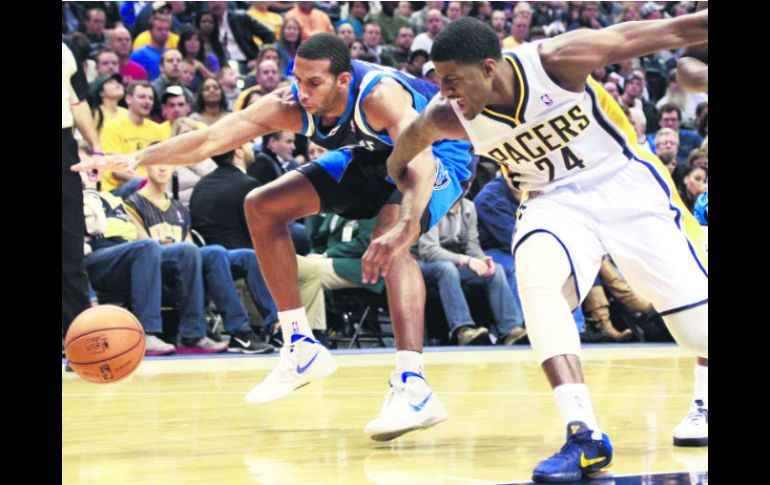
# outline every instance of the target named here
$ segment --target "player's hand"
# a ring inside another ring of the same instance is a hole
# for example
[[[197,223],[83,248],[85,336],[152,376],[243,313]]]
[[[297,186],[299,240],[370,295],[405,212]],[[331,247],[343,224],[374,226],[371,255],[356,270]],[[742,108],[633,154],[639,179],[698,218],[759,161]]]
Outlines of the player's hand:
[[[413,241],[415,234],[408,227],[401,225],[397,225],[379,237],[372,241],[361,259],[362,263],[362,282],[365,284],[374,284],[378,281],[380,273],[383,277],[387,276],[393,258],[401,251],[408,248]]]
[[[108,170],[122,172],[133,172],[138,164],[138,158],[133,154],[112,154],[110,155],[89,157],[79,163],[72,166],[71,170],[76,172],[89,171],[95,169],[102,171]]]

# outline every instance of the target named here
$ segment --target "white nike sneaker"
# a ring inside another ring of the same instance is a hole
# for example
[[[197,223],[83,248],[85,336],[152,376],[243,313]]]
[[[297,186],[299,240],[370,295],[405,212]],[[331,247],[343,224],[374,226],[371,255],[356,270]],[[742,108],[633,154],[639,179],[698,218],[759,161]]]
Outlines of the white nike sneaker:
[[[673,436],[674,434],[673,442],[675,446],[708,446],[708,409],[703,406],[703,401],[697,399],[694,405],[688,414],[674,429]]]
[[[376,441],[385,441],[393,439],[413,430],[428,428],[446,420],[449,416],[443,405],[434,393],[423,376],[413,372],[402,372],[394,371],[389,381],[390,388],[378,417],[367,424],[364,431],[367,436]]]
[[[328,349],[309,337],[296,333],[292,338],[292,343],[281,348],[278,364],[264,380],[250,391],[245,398],[246,402],[250,404],[262,404],[280,399],[288,395],[296,389],[332,374],[337,370],[338,366]]]

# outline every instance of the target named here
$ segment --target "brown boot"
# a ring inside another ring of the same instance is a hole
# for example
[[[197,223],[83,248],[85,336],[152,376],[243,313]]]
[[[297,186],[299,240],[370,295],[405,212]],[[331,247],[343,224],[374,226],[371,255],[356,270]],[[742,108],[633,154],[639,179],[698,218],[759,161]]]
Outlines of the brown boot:
[[[602,307],[594,310],[591,315],[591,319],[598,329],[607,337],[616,342],[625,342],[629,340],[634,336],[630,329],[626,329],[621,332],[614,328],[610,319],[608,307]]]

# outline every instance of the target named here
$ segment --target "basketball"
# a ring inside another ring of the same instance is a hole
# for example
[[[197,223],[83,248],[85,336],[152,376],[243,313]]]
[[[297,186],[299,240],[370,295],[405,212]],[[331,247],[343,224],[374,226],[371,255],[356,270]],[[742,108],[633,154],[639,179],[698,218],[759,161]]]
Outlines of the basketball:
[[[100,305],[86,310],[76,317],[69,328],[65,338],[65,352],[67,360],[74,371],[85,380],[99,384],[116,382],[130,375],[141,363],[145,350],[145,335],[142,325],[134,315],[126,309],[113,305]]]

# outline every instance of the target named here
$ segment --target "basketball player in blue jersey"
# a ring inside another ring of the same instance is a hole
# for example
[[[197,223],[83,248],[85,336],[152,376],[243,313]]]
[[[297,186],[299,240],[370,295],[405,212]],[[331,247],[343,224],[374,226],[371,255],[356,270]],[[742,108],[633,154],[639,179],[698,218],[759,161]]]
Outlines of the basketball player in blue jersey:
[[[706,42],[708,10],[667,20],[627,22],[599,30],[583,29],[524,45],[502,54],[495,31],[474,18],[462,18],[452,23],[436,37],[431,54],[441,81],[441,94],[402,133],[388,161],[389,174],[400,184],[407,182],[410,168],[424,161],[414,157],[437,139],[471,140],[475,153],[497,160],[510,183],[524,192],[512,244],[521,301],[533,349],[547,376],[567,430],[566,443],[560,451],[537,465],[532,476],[535,482],[560,482],[612,476],[612,445],[597,423],[583,378],[579,339],[571,314],[592,285],[603,255],[610,254],[632,286],[654,304],[678,343],[702,359],[706,366],[696,365],[695,390],[689,416],[675,430],[675,445],[707,445],[708,276],[704,234],[692,215],[685,209],[667,172],[655,156],[638,153],[635,133],[618,105],[589,74],[597,68],[658,51]],[[409,240],[394,230],[372,241],[363,259],[363,275],[388,274],[387,260],[408,246]]]
[[[437,142],[416,156],[424,160],[407,169],[400,192],[387,177],[386,160],[402,131],[438,91],[438,87],[397,71],[350,59],[347,45],[332,34],[316,34],[299,47],[294,66],[295,83],[291,87],[271,93],[243,111],[231,114],[208,128],[177,137],[130,155],[114,155],[85,161],[74,169],[107,168],[135,169],[138,165],[169,164],[188,165],[235,148],[256,137],[278,131],[302,133],[331,152],[248,194],[244,205],[252,240],[266,282],[275,301],[285,344],[276,368],[245,397],[252,405],[281,399],[299,387],[332,374],[338,367],[328,350],[314,340],[299,294],[297,260],[287,226],[292,220],[322,211],[356,219],[378,217],[372,236],[377,237],[390,229],[412,241],[437,222],[463,193],[476,165],[468,142]],[[366,426],[365,433],[374,440],[390,440],[406,432],[435,425],[449,417],[444,407],[428,385],[423,373],[424,282],[418,266],[407,250],[393,259],[386,281],[390,313],[397,342],[396,365],[380,415]]]

